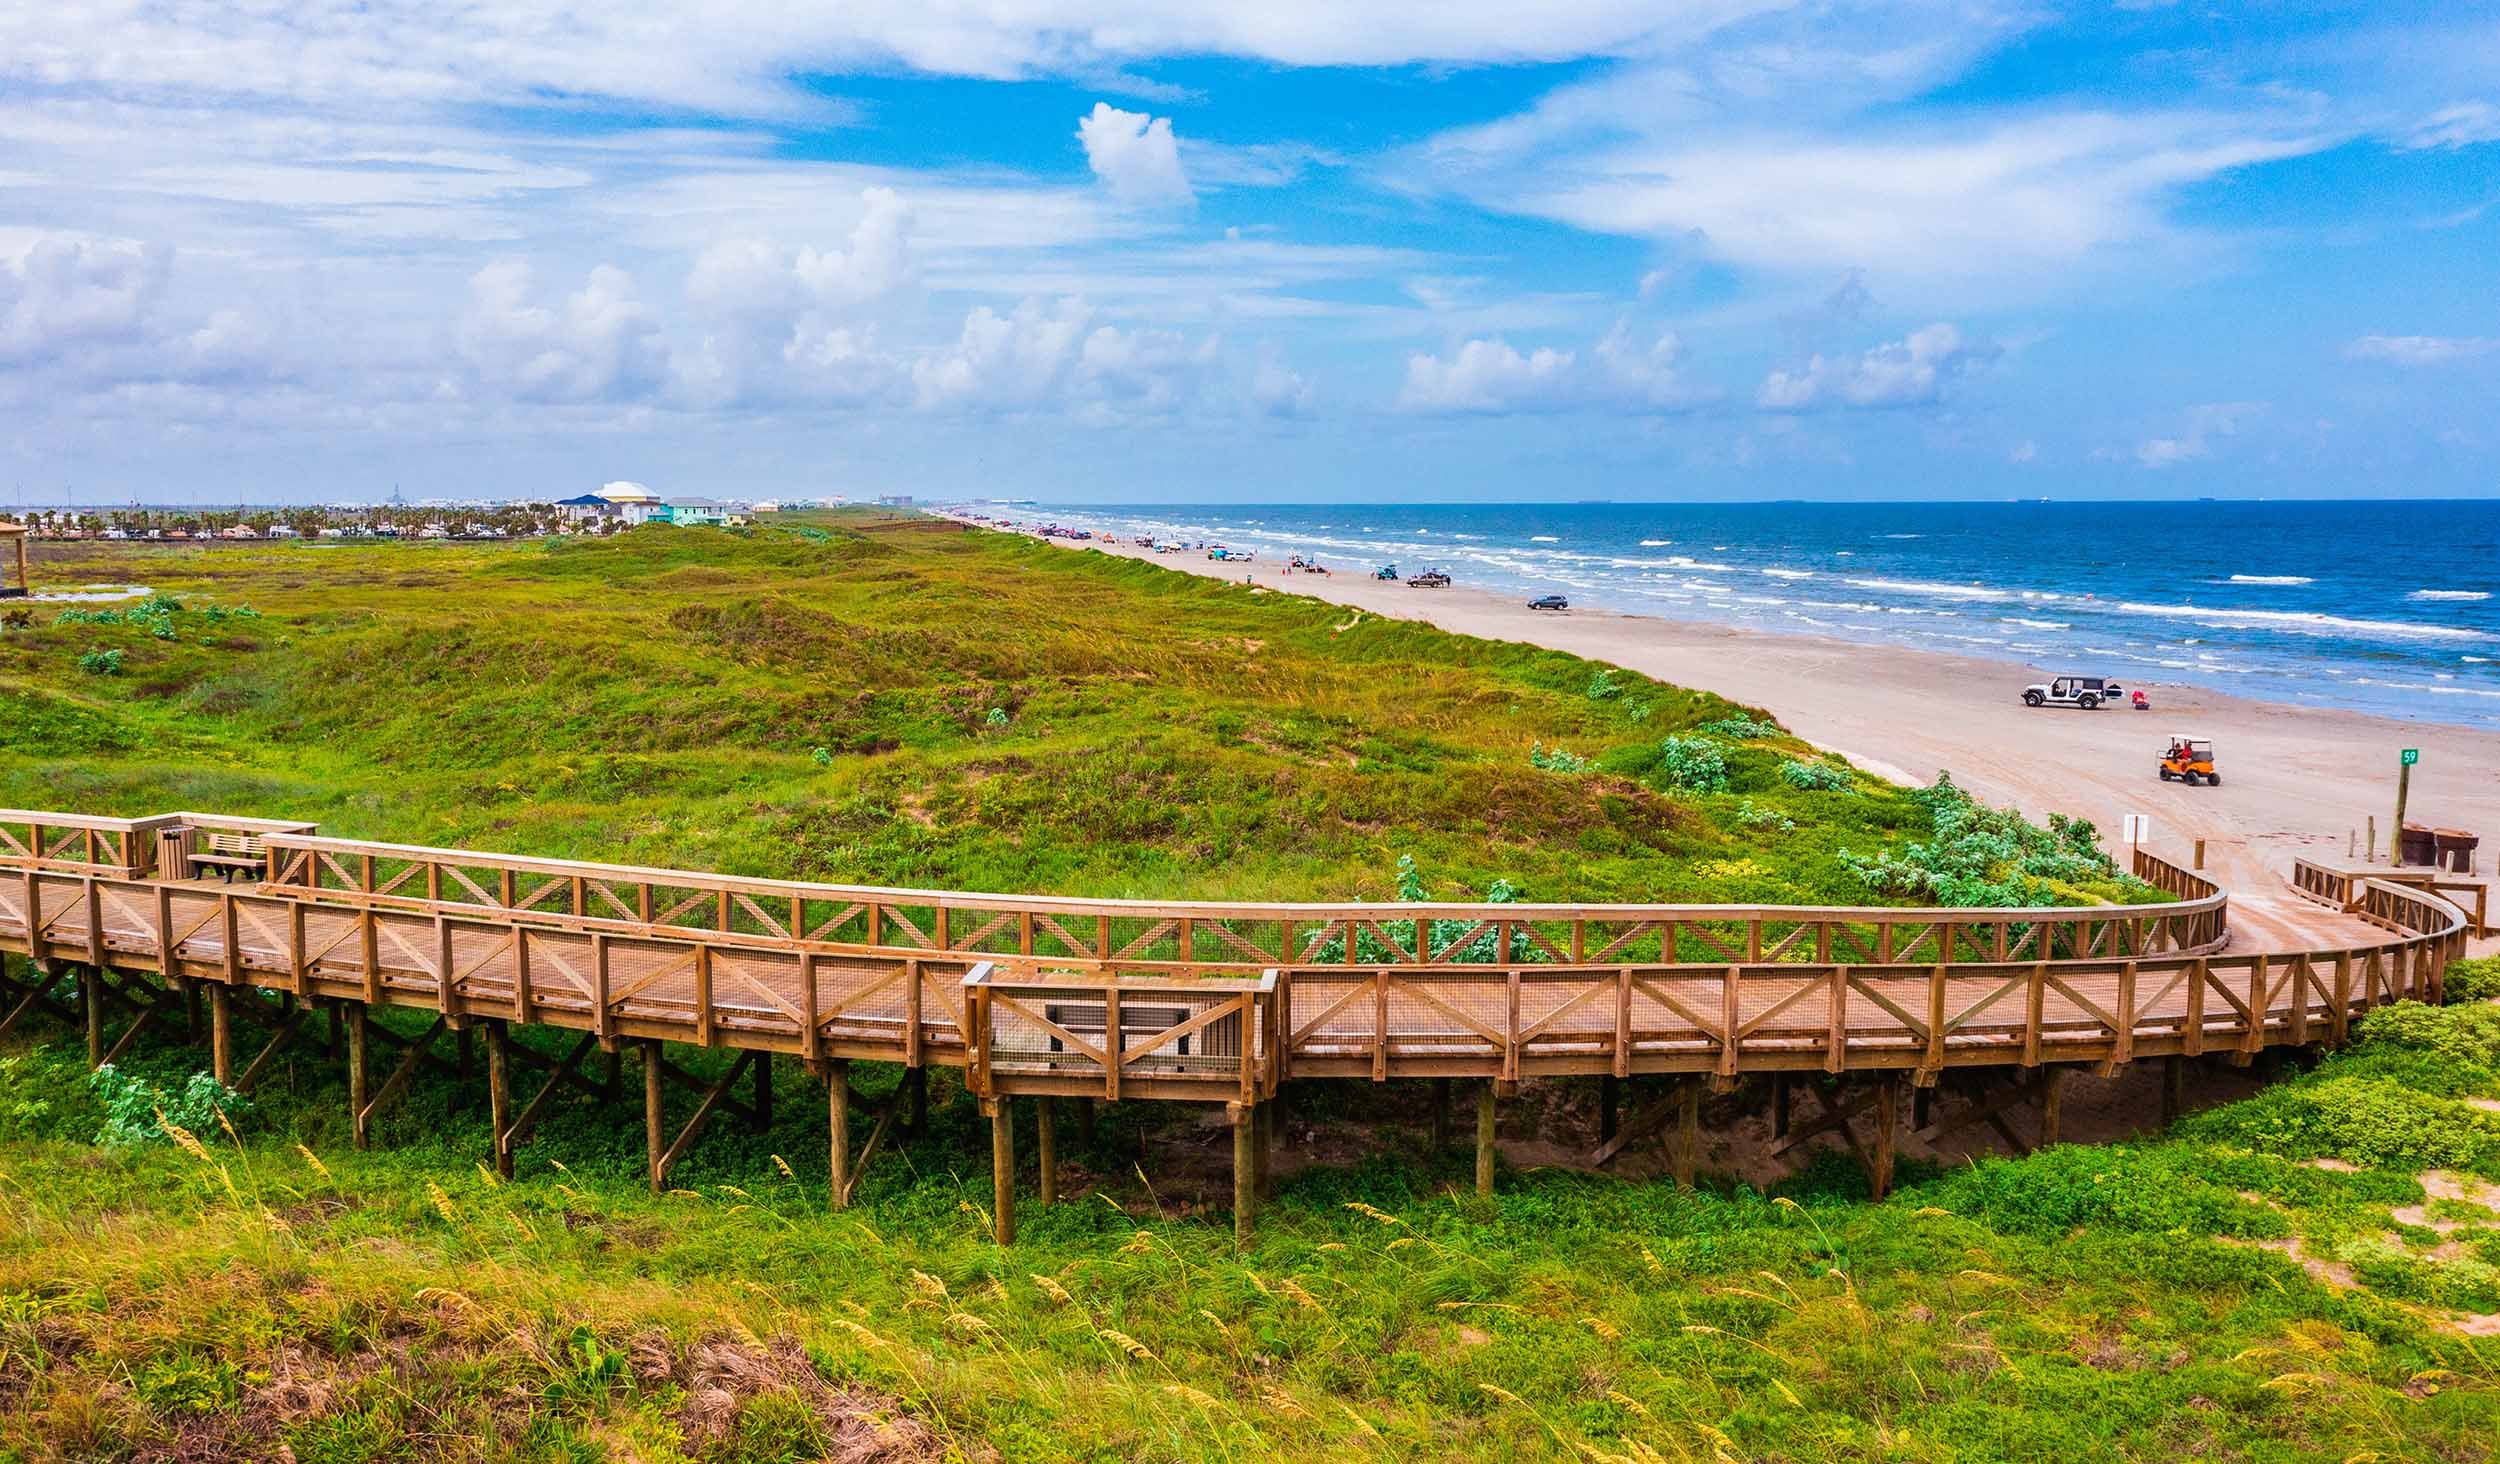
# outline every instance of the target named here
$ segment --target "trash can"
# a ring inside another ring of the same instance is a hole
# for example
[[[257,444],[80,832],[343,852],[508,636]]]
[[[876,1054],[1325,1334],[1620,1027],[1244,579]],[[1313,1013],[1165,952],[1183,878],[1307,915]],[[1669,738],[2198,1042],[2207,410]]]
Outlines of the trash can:
[[[2436,837],[2433,830],[2425,826],[2405,825],[2402,830],[2400,844],[2401,864],[2409,866],[2432,866],[2436,859]]]
[[[2461,874],[2470,874],[2473,870],[2475,853],[2479,842],[2478,836],[2462,830],[2441,828],[2434,830],[2435,846],[2435,863],[2441,868]]]

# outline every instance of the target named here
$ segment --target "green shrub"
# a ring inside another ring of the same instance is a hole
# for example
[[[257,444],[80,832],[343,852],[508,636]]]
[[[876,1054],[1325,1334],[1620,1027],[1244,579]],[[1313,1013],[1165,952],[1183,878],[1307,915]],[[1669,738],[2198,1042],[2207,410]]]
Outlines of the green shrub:
[[[2425,1094],[2388,1077],[2336,1075],[2314,1081],[2273,1087],[2239,1103],[2188,1119],[2179,1132],[2293,1158],[2329,1158],[2379,1168],[2467,1167],[2500,1152],[2500,1119],[2468,1104]]]
[[[1740,802],[1735,818],[1739,825],[1750,830],[1780,833],[1793,833],[1797,826],[1795,820],[1773,809],[1760,807],[1749,798]]]
[[[2119,871],[2113,859],[2101,850],[2093,823],[2052,813],[2046,828],[2031,823],[2014,810],[1987,808],[1940,773],[1936,784],[1911,794],[1929,813],[1931,839],[1866,857],[1844,849],[1838,856],[1870,889],[1895,898],[1970,907],[2056,904],[2062,899],[2147,896],[2150,887]]]
[[[1739,740],[1779,736],[1782,731],[1774,721],[1758,720],[1746,715],[1737,715],[1700,723],[1695,730],[1705,734]]]
[[[1668,786],[1676,790],[1691,793],[1712,793],[1725,791],[1728,785],[1728,771],[1724,755],[1714,743],[1702,737],[1679,735],[1666,738],[1660,745],[1659,770]]]
[[[2451,1003],[2500,1001],[2500,955],[2452,961],[2447,967],[2443,980],[2444,998]]]
[[[1593,672],[1586,688],[1585,695],[1591,701],[1606,701],[1618,698],[1622,695],[1622,688],[1616,679],[1615,669],[1608,667],[1600,667]]]
[[[1851,791],[1854,787],[1854,779],[1846,770],[1829,764],[1790,759],[1780,763],[1779,774],[1791,786],[1808,791]]]
[[[2489,1068],[2500,1067],[2500,1005],[2478,1004],[2470,1006],[2437,1008],[2415,1001],[2401,1001],[2368,1013],[2357,1030],[2363,1044],[2383,1044],[2427,1052],[2445,1061]]]
[[[81,671],[89,675],[104,676],[117,676],[122,673],[124,662],[124,652],[117,648],[91,651],[80,656],[76,664]]]
[[[2005,1232],[2059,1237],[2082,1225],[2103,1224],[2142,1234],[2175,1231],[2262,1237],[2281,1233],[2281,1219],[2199,1174],[2200,1156],[2179,1147],[2138,1148],[2122,1145],[2061,1145],[2018,1160],[1989,1160],[1950,1171],[1925,1193],[1930,1202]]]
[[[1530,765],[1542,771],[1576,774],[1587,771],[1592,765],[1590,759],[1573,753],[1559,746],[1549,749],[1540,742],[1531,746]]]
[[[1502,959],[1498,931],[1485,930],[1454,949],[1448,947],[1468,934],[1476,922],[1464,920],[1435,920],[1427,930],[1434,950],[1443,960],[1466,963],[1491,963]],[[1416,860],[1410,855],[1401,855],[1395,868],[1400,902],[1422,902],[1433,898]],[[1381,964],[1410,958],[1392,952],[1366,924],[1356,932],[1355,964]],[[1377,921],[1379,930],[1410,953],[1413,948],[1415,921]],[[1521,962],[1545,960],[1525,931],[1513,931],[1508,960]],[[1311,958],[1316,965],[1340,964],[1345,960],[1344,935],[1331,936]],[[1506,879],[1496,878],[1486,890],[1483,903],[1508,904],[1519,902],[1520,892]]]
[[[205,1072],[195,1073],[175,1092],[107,1063],[89,1075],[89,1089],[104,1112],[104,1122],[95,1142],[111,1148],[171,1141],[171,1128],[178,1127],[196,1135],[216,1133],[221,1112],[230,1119],[245,1109],[247,1101]]]

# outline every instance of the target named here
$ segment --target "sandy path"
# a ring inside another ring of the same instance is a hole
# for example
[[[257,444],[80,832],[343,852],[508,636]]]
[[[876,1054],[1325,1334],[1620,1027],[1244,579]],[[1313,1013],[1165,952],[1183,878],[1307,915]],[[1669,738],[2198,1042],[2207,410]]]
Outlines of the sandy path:
[[[1563,649],[1768,710],[1801,736],[1897,782],[1925,783],[1945,769],[1973,793],[2038,817],[2055,810],[2090,817],[2113,839],[2125,813],[2150,814],[2155,844],[2178,851],[2199,837],[2209,840],[2208,869],[2233,891],[2240,940],[2321,932],[2307,905],[2278,893],[2295,852],[2342,858],[2349,834],[2375,813],[2383,841],[2393,816],[2397,750],[2418,747],[2408,821],[2474,830],[2492,842],[2481,867],[2500,859],[2500,733],[2255,701],[2188,686],[2146,682],[2156,711],[2027,709],[2019,700],[2022,686],[2066,667],[2043,667],[1592,610],[1534,613],[1517,600],[1467,588],[1419,590],[1348,569],[1328,576],[1286,575],[1280,560],[1237,565],[1100,543],[1069,547],[1119,553],[1182,571],[1268,586],[1467,634]],[[2223,785],[2193,789],[2157,780],[2154,766],[2172,730],[2214,738]]]

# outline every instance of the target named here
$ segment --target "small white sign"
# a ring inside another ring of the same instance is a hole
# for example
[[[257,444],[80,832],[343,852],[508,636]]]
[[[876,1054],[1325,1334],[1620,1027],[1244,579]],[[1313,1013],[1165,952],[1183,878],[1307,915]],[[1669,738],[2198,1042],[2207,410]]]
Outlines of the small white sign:
[[[2122,841],[2131,846],[2140,845],[2149,839],[2151,832],[2150,816],[2139,814],[2125,814],[2122,820]]]

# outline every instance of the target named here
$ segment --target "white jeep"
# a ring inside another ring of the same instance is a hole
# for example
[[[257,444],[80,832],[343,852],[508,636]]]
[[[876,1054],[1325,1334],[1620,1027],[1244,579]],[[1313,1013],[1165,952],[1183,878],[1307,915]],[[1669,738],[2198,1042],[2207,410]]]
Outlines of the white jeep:
[[[2065,675],[2044,683],[2036,683],[2026,687],[2022,695],[2025,705],[2036,708],[2046,706],[2070,706],[2088,710],[2096,709],[2106,702],[2121,700],[2125,692],[2117,681],[2097,676]]]

